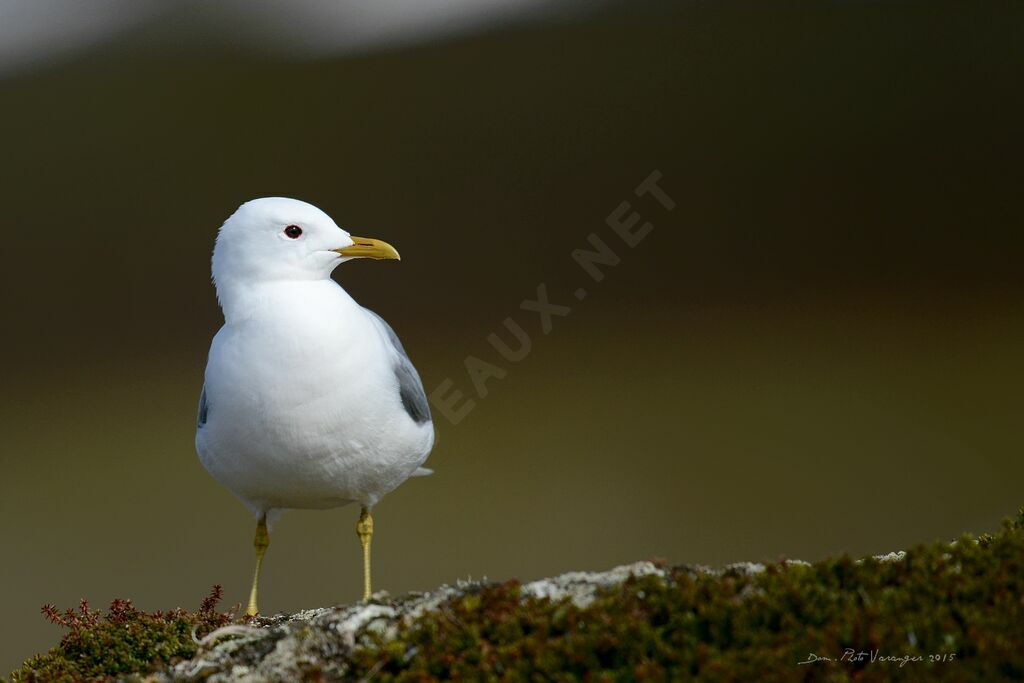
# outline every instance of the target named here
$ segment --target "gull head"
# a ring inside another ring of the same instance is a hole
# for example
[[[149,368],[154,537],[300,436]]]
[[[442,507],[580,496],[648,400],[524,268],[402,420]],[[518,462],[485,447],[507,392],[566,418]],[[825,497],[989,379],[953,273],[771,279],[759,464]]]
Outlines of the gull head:
[[[241,205],[222,225],[217,238],[212,261],[213,278],[218,288],[230,281],[234,286],[276,281],[302,281],[326,279],[340,263],[355,258],[399,259],[398,252],[390,245],[380,240],[353,236],[338,226],[328,214],[308,203],[290,198],[270,197],[251,200]]]

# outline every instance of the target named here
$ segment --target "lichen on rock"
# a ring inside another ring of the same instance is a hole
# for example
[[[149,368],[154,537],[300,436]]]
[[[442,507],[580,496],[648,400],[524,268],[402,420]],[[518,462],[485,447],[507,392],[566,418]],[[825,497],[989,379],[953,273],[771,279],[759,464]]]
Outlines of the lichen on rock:
[[[11,677],[16,681],[146,677],[149,681],[371,680],[375,681],[490,680],[734,680],[983,681],[1024,679],[1024,516],[1023,512],[995,533],[915,546],[905,551],[860,559],[842,557],[815,562],[738,563],[719,569],[640,562],[603,572],[576,572],[524,584],[467,581],[393,599],[382,592],[368,602],[228,623],[230,616],[214,611],[207,602],[201,612],[157,616],[127,610],[73,624],[59,647],[30,661]],[[118,655],[106,661],[95,643],[103,643]],[[195,639],[183,640],[184,627],[197,630]],[[91,668],[81,668],[87,654]]]

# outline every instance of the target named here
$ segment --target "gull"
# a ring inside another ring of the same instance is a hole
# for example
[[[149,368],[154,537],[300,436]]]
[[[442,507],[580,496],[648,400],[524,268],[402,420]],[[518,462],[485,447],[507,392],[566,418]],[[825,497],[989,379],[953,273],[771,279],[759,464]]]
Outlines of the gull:
[[[243,502],[257,520],[254,542],[256,563],[246,615],[256,616],[260,568],[269,543],[268,525],[286,509],[326,509],[357,503],[362,507],[356,528],[363,555],[363,600],[371,597],[370,548],[373,530],[372,508],[382,497],[411,477],[432,473],[421,466],[432,448],[435,433],[421,380],[393,329],[379,316],[358,304],[330,275],[338,265],[355,258],[400,259],[396,249],[382,240],[352,236],[316,206],[294,199],[273,197],[252,200],[241,205],[220,227],[212,257],[213,280],[225,321],[211,343],[198,409],[196,449],[205,470]]]

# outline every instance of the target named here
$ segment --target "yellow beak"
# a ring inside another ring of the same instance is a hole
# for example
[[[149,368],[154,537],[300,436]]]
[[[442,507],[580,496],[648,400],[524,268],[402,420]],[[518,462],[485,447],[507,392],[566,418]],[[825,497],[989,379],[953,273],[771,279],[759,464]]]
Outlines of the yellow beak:
[[[396,249],[391,245],[381,240],[350,235],[350,239],[355,243],[347,247],[335,250],[338,253],[344,256],[354,258],[393,259],[400,260],[400,256]]]

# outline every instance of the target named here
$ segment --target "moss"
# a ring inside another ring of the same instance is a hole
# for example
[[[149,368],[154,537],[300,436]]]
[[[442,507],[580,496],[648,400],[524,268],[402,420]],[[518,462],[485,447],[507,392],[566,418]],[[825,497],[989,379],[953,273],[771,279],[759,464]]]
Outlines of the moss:
[[[11,683],[26,681],[76,681],[103,680],[133,673],[154,671],[177,660],[190,658],[198,651],[193,632],[198,637],[230,622],[233,615],[216,610],[223,593],[220,586],[214,586],[209,596],[203,600],[198,611],[192,612],[180,609],[164,612],[147,613],[139,610],[128,600],[114,600],[106,613],[91,609],[87,601],[82,600],[77,610],[68,609],[61,613],[52,604],[42,607],[43,614],[48,620],[65,628],[66,632],[58,645],[45,654],[36,655],[24,663],[21,669],[11,674]]]
[[[517,582],[473,587],[410,622],[397,621],[394,629],[365,629],[358,638],[362,646],[354,649],[327,640],[320,659],[303,659],[299,670],[309,680],[337,679],[389,681],[476,680],[527,681],[667,681],[696,677],[703,681],[759,680],[898,681],[1024,680],[1024,512],[996,533],[912,547],[901,560],[835,558],[812,564],[776,563],[757,571],[736,568],[719,573],[698,572],[684,567],[665,568],[665,576],[638,577],[600,593],[587,607],[525,595]],[[87,609],[48,616],[70,629],[56,649],[28,661],[12,680],[82,679],[156,670],[195,652],[190,630],[215,628],[229,618],[208,605],[196,613],[144,614],[118,601],[104,618]],[[812,654],[825,659],[806,663]]]
[[[667,581],[653,576],[629,580],[582,610],[569,603],[523,598],[516,582],[485,588],[420,619],[387,643],[377,635],[372,647],[356,651],[351,673],[356,679],[373,672],[375,681],[480,680],[657,681],[696,677],[703,681],[888,680],[1024,680],[1024,512],[995,535],[917,546],[908,551],[903,561],[832,559],[812,564],[778,563],[756,574],[736,569],[718,575],[671,568]],[[854,651],[844,661],[807,661],[811,654],[841,660],[848,647]]]

